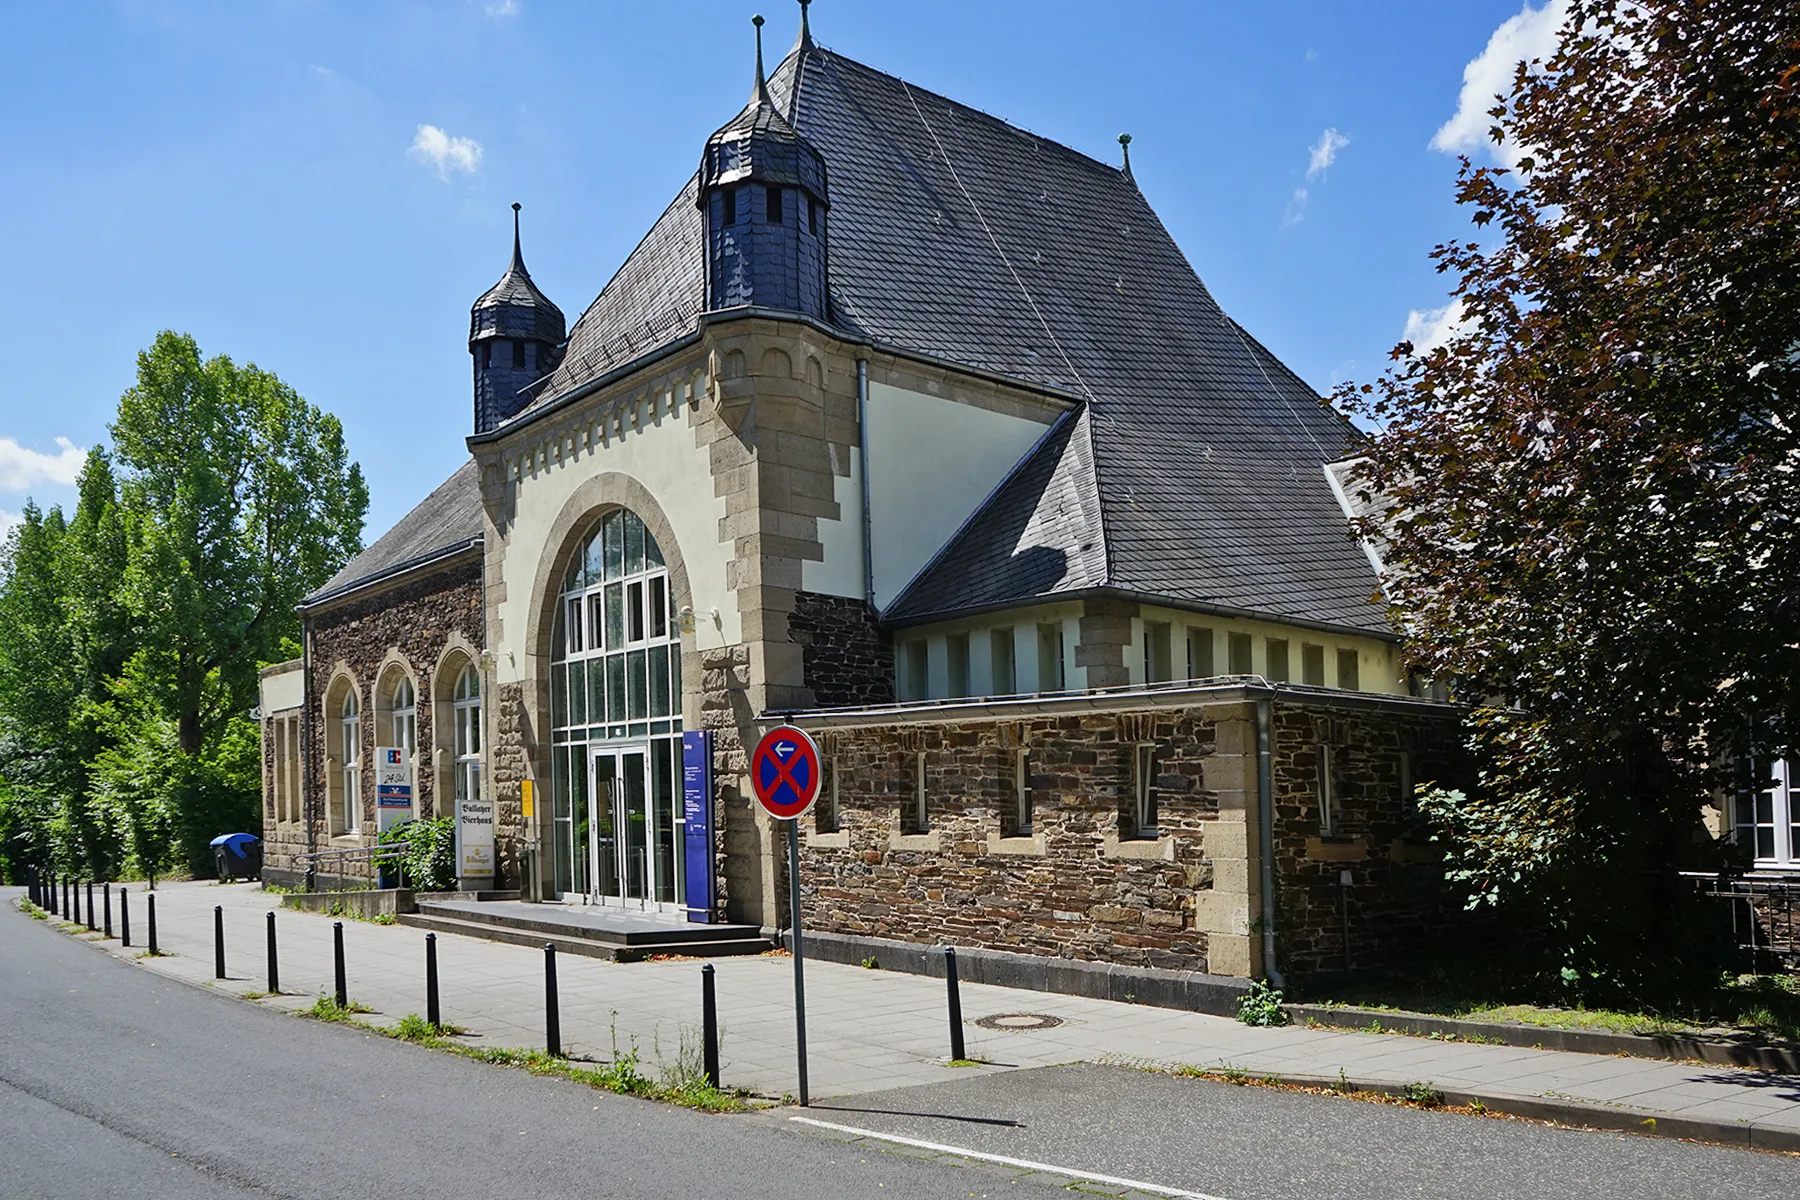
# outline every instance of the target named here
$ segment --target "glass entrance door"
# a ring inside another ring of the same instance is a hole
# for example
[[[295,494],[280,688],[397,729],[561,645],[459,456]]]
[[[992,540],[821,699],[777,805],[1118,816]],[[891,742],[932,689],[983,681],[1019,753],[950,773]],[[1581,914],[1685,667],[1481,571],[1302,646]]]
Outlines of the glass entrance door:
[[[673,880],[660,877],[669,873],[667,866],[651,853],[652,798],[646,766],[647,748],[641,745],[624,747],[592,746],[590,757],[594,803],[591,825],[591,858],[596,901],[638,908],[660,907],[665,897],[672,898]]]

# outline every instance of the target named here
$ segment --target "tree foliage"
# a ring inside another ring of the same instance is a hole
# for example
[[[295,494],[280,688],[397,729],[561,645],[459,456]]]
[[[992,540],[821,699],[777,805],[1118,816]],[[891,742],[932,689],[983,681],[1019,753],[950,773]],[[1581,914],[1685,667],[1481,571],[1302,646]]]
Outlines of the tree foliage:
[[[272,373],[219,356],[205,360],[191,337],[165,332],[139,358],[136,384],[122,397],[112,430],[113,452],[91,450],[78,484],[79,500],[72,518],[31,505],[0,553],[0,834],[0,868],[53,855],[59,868],[111,873],[127,862],[152,872],[182,861],[204,865],[207,841],[220,832],[259,828],[260,754],[253,720],[259,666],[284,655],[299,630],[294,606],[358,551],[368,494],[359,467],[348,460],[340,422],[307,403]]]
[[[1436,348],[1400,344],[1385,378],[1343,397],[1379,429],[1360,484],[1384,509],[1362,531],[1382,543],[1390,595],[1413,668],[1477,698],[1470,737],[1482,775],[1470,793],[1438,795],[1433,806],[1451,834],[1451,868],[1476,899],[1534,904],[1571,955],[1599,958],[1670,942],[1680,901],[1673,870],[1695,843],[1699,813],[1724,758],[1793,743],[1800,720],[1800,358],[1800,10],[1784,0],[1575,0],[1553,57],[1518,67],[1510,95],[1496,100],[1492,138],[1520,149],[1518,172],[1463,161],[1456,194],[1481,233],[1433,251],[1464,317],[1457,335]]]

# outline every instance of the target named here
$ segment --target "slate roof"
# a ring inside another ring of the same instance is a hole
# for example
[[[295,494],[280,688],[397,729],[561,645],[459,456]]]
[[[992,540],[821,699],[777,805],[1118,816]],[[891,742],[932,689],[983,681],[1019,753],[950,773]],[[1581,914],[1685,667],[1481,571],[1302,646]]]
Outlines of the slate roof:
[[[1082,415],[1043,441],[883,615],[892,622],[917,621],[979,607],[1102,588],[1180,602],[1390,634],[1369,564],[1351,536],[1321,465],[1345,457],[1358,440],[1350,425],[1221,310],[1130,178],[1119,169],[805,41],[776,69],[768,88],[795,128],[821,153],[831,175],[830,266],[832,321],[853,336],[1082,395]],[[691,331],[704,303],[703,232],[692,179],[572,330],[565,360],[521,420],[562,393]]]
[[[314,606],[382,576],[395,573],[482,538],[484,531],[478,465],[472,457],[396,524],[354,558],[328,582],[301,602],[301,608]]]
[[[507,271],[495,285],[477,299],[471,310],[471,343],[485,336],[522,338],[558,345],[564,340],[566,331],[564,314],[537,288],[523,262],[519,236],[517,210],[515,205],[515,236],[512,258]]]

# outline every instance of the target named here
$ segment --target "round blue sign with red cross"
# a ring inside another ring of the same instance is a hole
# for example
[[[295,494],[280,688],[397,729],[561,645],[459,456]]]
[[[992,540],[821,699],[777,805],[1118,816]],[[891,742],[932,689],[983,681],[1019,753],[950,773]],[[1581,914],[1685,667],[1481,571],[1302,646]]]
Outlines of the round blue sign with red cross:
[[[810,736],[800,729],[784,725],[769,730],[759,741],[750,759],[751,784],[754,795],[765,810],[778,819],[797,819],[812,805],[820,789],[821,775],[819,751]]]

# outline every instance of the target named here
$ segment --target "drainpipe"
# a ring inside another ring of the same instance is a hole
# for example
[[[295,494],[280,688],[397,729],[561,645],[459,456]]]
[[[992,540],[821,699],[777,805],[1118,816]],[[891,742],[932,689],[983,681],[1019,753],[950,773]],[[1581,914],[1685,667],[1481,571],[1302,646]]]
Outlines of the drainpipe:
[[[1276,910],[1275,886],[1274,827],[1272,805],[1271,700],[1264,698],[1256,701],[1256,714],[1258,813],[1261,848],[1261,907],[1264,974],[1277,989],[1284,987],[1276,956],[1275,914]]]
[[[868,359],[857,359],[858,453],[862,514],[862,549],[865,602],[872,613],[875,607],[872,550],[872,517],[870,505],[870,488],[867,415],[868,399]]]

